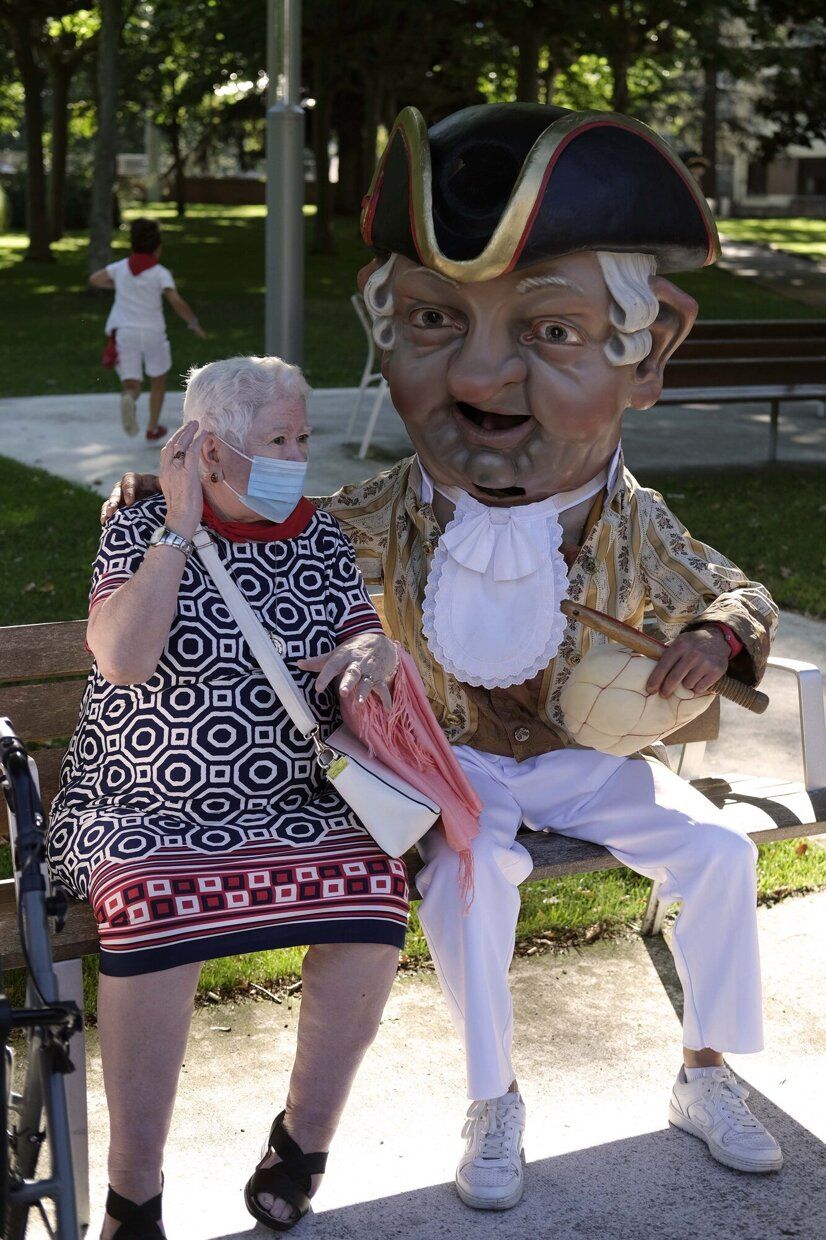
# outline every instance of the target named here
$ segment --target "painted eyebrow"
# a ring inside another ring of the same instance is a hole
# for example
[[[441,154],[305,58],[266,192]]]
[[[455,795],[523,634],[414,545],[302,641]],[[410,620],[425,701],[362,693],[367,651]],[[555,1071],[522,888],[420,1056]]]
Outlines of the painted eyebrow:
[[[405,275],[412,275],[421,274],[429,276],[441,281],[452,287],[459,287],[459,282],[453,279],[431,269],[421,266],[413,268],[406,272],[401,273],[402,277]]]
[[[523,294],[547,286],[559,286],[585,296],[584,290],[577,284],[568,278],[549,274],[541,276],[530,277],[523,280],[516,287],[517,293]]]

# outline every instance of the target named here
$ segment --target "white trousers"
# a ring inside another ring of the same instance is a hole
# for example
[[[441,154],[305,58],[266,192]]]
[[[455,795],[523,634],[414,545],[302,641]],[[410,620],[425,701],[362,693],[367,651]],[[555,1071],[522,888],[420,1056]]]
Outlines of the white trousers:
[[[590,750],[562,749],[521,762],[458,746],[453,750],[483,803],[479,835],[474,842],[475,885],[473,902],[465,915],[457,877],[457,856],[435,829],[419,843],[425,863],[416,880],[421,895],[420,918],[453,1020],[466,1048],[469,1098],[496,1098],[507,1090],[515,1075],[512,1063],[513,1011],[508,978],[520,901],[518,886],[533,869],[528,851],[514,839],[521,824],[536,831],[549,827],[562,834],[603,845],[628,867],[662,884],[661,899],[683,903],[673,932],[673,955],[684,993],[683,1043],[686,1047],[744,1054],[762,1049],[761,983],[756,924],[756,848],[746,834],[729,825],[707,799],[658,761],[615,757]]]

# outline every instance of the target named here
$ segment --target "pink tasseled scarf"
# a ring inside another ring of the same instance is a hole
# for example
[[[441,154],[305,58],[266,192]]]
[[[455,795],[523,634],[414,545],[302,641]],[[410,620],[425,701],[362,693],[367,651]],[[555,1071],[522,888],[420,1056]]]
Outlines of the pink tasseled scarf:
[[[341,695],[341,707],[344,721],[374,756],[419,791],[431,797],[441,808],[440,828],[449,846],[459,854],[459,882],[467,910],[473,898],[473,858],[471,843],[479,833],[479,816],[482,804],[456,759],[430,707],[422,681],[412,658],[397,644],[399,659],[392,690],[392,708],[389,714],[374,693],[360,704],[353,694]]]

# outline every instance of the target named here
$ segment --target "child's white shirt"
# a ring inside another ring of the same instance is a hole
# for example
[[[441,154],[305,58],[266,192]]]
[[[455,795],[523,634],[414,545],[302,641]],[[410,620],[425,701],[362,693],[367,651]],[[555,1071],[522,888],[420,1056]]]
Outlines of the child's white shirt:
[[[134,276],[129,267],[128,258],[107,265],[106,271],[115,284],[115,298],[104,328],[107,334],[116,329],[129,327],[166,333],[162,296],[164,289],[175,289],[174,278],[169,270],[159,263]]]

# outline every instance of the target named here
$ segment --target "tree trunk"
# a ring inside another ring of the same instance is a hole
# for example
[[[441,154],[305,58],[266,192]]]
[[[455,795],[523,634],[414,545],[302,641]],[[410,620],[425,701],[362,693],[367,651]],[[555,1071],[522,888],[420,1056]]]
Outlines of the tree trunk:
[[[539,60],[541,40],[537,29],[530,27],[523,30],[519,36],[518,49],[517,102],[538,103]]]
[[[165,129],[169,136],[173,160],[173,194],[176,204],[176,215],[180,218],[185,216],[186,208],[185,161],[181,150],[180,131],[180,123],[176,112],[173,119]]]
[[[329,150],[333,97],[332,76],[327,65],[327,49],[321,39],[315,45],[312,56],[312,89],[316,102],[312,117],[312,141],[316,178],[316,212],[310,249],[312,253],[334,255],[337,250],[335,236],[332,224],[333,204],[333,189],[329,177]]]
[[[50,185],[50,233],[52,242],[60,240],[64,234],[64,211],[68,138],[68,101],[72,70],[69,64],[55,55],[51,61],[50,79],[52,92],[52,139]]]
[[[367,73],[364,79],[364,111],[363,128],[362,169],[363,177],[362,194],[366,193],[374,172],[377,160],[377,137],[380,118],[380,102],[382,90],[381,82],[379,74]]]
[[[338,138],[339,157],[338,176],[335,204],[337,213],[350,215],[358,214],[365,189],[365,181],[368,175],[363,168],[364,148],[363,124],[364,120],[364,101],[362,95],[351,89],[336,94],[335,127]]]
[[[333,188],[329,179],[329,156],[328,151],[331,129],[332,99],[319,75],[316,87],[316,103],[313,120],[313,144],[316,172],[316,193],[317,209],[311,249],[313,253],[333,255],[338,251],[332,224],[333,204]]]
[[[702,136],[702,153],[709,163],[702,176],[702,188],[706,197],[716,199],[717,195],[717,131],[718,89],[716,60],[705,66],[704,77]]]
[[[24,258],[44,262],[55,261],[50,246],[46,175],[44,162],[43,133],[44,122],[42,94],[44,75],[34,57],[32,49],[37,37],[37,25],[34,20],[15,14],[8,18],[14,52],[24,90],[24,112],[25,116],[27,169],[26,174],[26,210],[29,245]]]
[[[118,88],[117,77],[118,48],[122,23],[121,10],[122,0],[101,0],[101,27],[98,54],[98,126],[95,144],[94,173],[90,214],[90,242],[88,254],[88,270],[92,272],[107,264],[111,257],[111,239],[113,227],[113,206],[116,159],[116,129]]]
[[[623,47],[615,48],[609,58],[609,62],[613,79],[612,102],[612,111],[623,113],[628,112],[629,100],[628,75],[629,61],[627,48]]]

